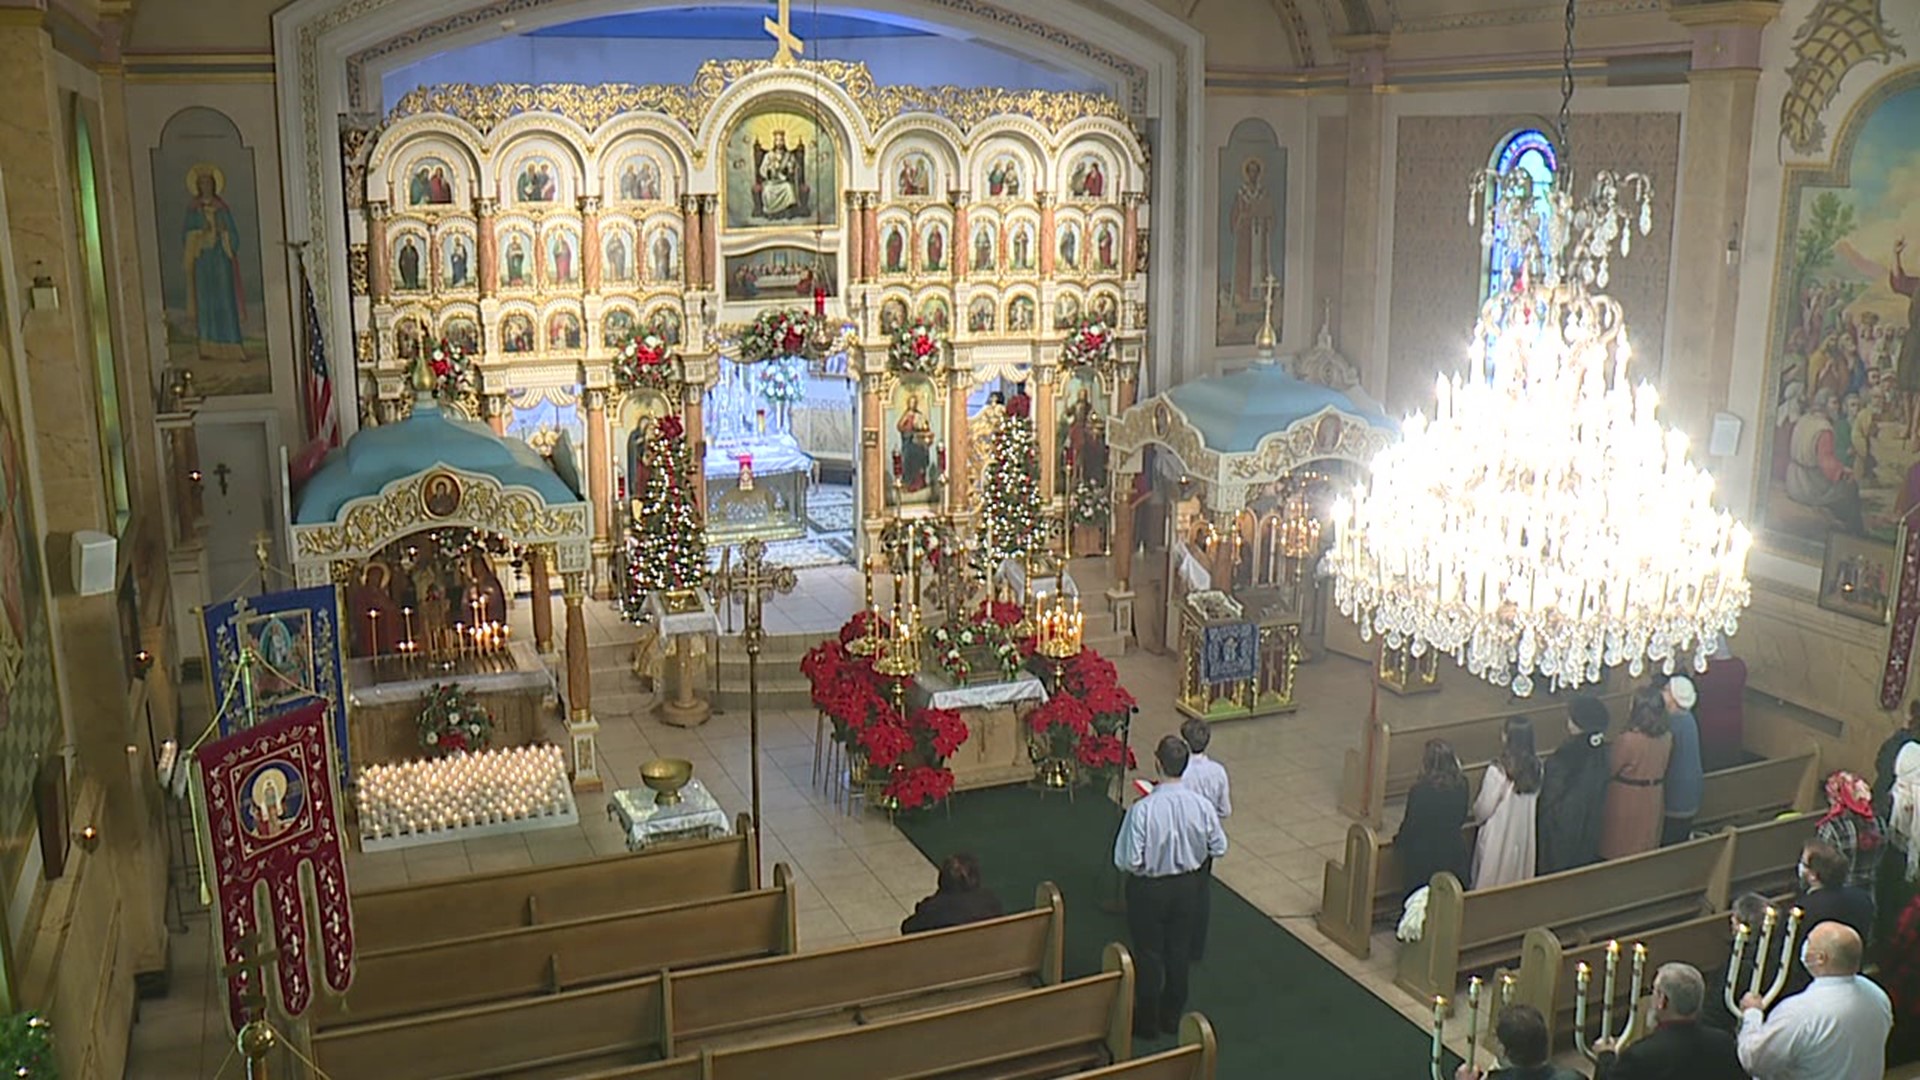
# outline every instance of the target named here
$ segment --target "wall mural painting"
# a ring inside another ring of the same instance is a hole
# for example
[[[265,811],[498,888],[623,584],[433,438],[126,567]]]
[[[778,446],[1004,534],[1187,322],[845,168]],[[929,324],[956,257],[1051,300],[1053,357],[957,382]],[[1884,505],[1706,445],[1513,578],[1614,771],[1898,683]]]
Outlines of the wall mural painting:
[[[445,236],[442,243],[442,285],[448,289],[470,289],[475,287],[474,243],[470,237],[461,233],[452,233]]]
[[[728,301],[812,299],[819,289],[829,296],[837,295],[832,256],[794,246],[780,246],[725,257]]]
[[[1024,167],[1017,157],[1009,154],[1003,154],[991,160],[986,177],[986,194],[993,198],[1017,198],[1025,193]]]
[[[1068,178],[1067,189],[1069,197],[1098,200],[1105,197],[1108,173],[1100,158],[1095,155],[1088,154],[1077,159]]]
[[[806,224],[835,225],[839,198],[837,150],[831,138],[825,137],[815,119],[788,110],[772,109],[745,118],[730,133],[725,144],[725,222],[730,229]]]
[[[515,203],[536,205],[551,204],[560,197],[559,172],[550,159],[543,157],[531,157],[522,160],[515,170],[511,188]]]
[[[1789,553],[1818,558],[1829,530],[1894,542],[1899,520],[1920,499],[1920,133],[1920,81],[1910,76],[1879,93],[1856,114],[1863,119],[1836,139],[1832,169],[1790,168],[1785,204],[1788,235],[1778,273],[1770,355],[1768,448],[1761,518],[1770,540]]]
[[[925,228],[925,242],[922,269],[933,273],[948,270],[947,260],[949,253],[946,225],[935,221]]]
[[[1268,123],[1252,118],[1237,123],[1219,157],[1219,219],[1217,275],[1216,344],[1222,346],[1252,344],[1259,332],[1265,305],[1264,281],[1268,275],[1283,283],[1287,152]],[[1281,291],[1275,288],[1275,333],[1281,332]]]
[[[396,291],[422,292],[427,290],[429,284],[427,269],[430,264],[427,257],[428,245],[425,234],[409,231],[399,235],[394,246],[393,286]]]
[[[903,376],[894,388],[887,407],[889,467],[888,502],[893,507],[937,506],[944,469],[943,418],[933,382],[925,375]]]
[[[549,233],[546,243],[546,259],[547,281],[550,285],[560,287],[579,285],[581,269],[578,254],[578,238],[568,230],[561,229]]]
[[[407,207],[450,206],[454,200],[453,178],[459,174],[442,159],[434,157],[424,157],[415,160],[409,168],[407,182]]]
[[[997,256],[997,229],[992,221],[979,221],[973,228],[971,270],[980,273],[990,273],[996,268]]]
[[[671,283],[680,277],[680,238],[678,230],[665,226],[657,226],[647,232],[646,257],[646,278],[651,281]]]
[[[1118,229],[1112,221],[1101,221],[1094,227],[1092,244],[1093,252],[1093,269],[1104,272],[1117,272],[1120,247]]]
[[[253,149],[242,141],[239,129],[225,114],[211,108],[191,107],[174,114],[162,130],[159,145],[150,152],[159,252],[159,269],[166,316],[168,364],[193,373],[197,390],[206,395],[248,395],[272,393],[271,368],[268,358],[257,185]]]
[[[515,313],[506,316],[501,323],[501,351],[512,354],[532,353],[535,347],[535,340],[532,320],[524,314]]]
[[[908,230],[904,223],[894,222],[886,226],[882,246],[882,258],[881,269],[883,273],[894,274],[903,274],[907,272]]]
[[[629,156],[619,165],[617,186],[620,202],[651,202],[662,200],[661,168],[656,158],[644,153]]]
[[[1030,222],[1021,221],[1012,226],[1009,244],[1009,268],[1016,271],[1031,272],[1035,267],[1034,225]]]
[[[1057,228],[1057,263],[1060,270],[1068,272],[1079,272],[1082,268],[1082,254],[1081,228],[1077,222],[1067,221],[1060,223]]]

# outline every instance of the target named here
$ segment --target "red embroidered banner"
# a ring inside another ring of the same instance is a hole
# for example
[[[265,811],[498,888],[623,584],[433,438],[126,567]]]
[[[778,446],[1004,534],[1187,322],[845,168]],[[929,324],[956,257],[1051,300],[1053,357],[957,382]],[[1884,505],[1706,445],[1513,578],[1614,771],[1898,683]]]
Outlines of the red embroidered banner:
[[[1898,710],[1902,704],[1909,678],[1912,653],[1916,632],[1920,627],[1920,522],[1909,516],[1904,526],[1897,587],[1894,604],[1892,631],[1880,695],[1881,707],[1890,711]]]
[[[354,950],[351,915],[329,749],[326,702],[318,701],[204,746],[196,755],[202,779],[225,962],[231,966],[244,960],[242,938],[264,930],[264,917],[256,912],[257,892],[264,883],[269,901],[283,1008],[291,1016],[302,1015],[313,999],[312,963],[308,957],[307,900],[301,881],[301,867],[311,867],[325,983],[335,993],[344,993],[351,981]],[[229,977],[229,1008],[235,1031],[252,1018],[243,1006],[249,972]]]

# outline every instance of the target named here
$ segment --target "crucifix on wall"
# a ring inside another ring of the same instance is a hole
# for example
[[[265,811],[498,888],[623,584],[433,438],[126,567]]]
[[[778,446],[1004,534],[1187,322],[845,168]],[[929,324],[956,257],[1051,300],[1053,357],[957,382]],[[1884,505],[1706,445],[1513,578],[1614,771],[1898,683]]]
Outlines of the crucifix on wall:
[[[793,63],[797,55],[805,53],[803,42],[790,31],[790,0],[777,0],[778,18],[763,18],[763,27],[776,41],[778,47],[772,63],[784,65]]]

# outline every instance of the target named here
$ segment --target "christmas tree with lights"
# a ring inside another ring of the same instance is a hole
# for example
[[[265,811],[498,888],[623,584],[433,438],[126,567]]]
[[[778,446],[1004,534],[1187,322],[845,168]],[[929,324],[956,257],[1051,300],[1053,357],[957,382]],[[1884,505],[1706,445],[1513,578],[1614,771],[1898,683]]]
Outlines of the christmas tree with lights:
[[[704,585],[708,569],[704,525],[693,495],[691,462],[684,428],[677,415],[659,418],[645,442],[635,483],[637,492],[625,543],[627,578],[624,606],[630,619],[639,616],[647,593],[698,589]]]
[[[1009,558],[1021,559],[1029,552],[1044,551],[1046,534],[1040,479],[1039,449],[1031,416],[1031,401],[1023,391],[1008,401],[1004,417],[992,436],[983,478],[983,521],[978,535],[990,571]]]

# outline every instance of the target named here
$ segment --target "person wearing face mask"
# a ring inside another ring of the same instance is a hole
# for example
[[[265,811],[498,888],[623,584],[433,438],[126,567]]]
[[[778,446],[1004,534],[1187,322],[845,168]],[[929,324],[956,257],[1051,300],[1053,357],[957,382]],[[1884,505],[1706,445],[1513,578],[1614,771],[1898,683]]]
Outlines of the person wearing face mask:
[[[1872,981],[1859,974],[1863,950],[1862,939],[1851,927],[1831,921],[1814,924],[1801,949],[1801,963],[1815,975],[1807,991],[1779,1001],[1768,1017],[1761,995],[1749,993],[1741,997],[1742,1020],[1737,1042],[1740,1062],[1757,1080],[1879,1080],[1886,1070],[1885,1049],[1893,1021],[1889,996]]]
[[[1792,905],[1802,910],[1802,940],[1810,938],[1812,929],[1825,921],[1847,926],[1864,942],[1870,934],[1874,915],[1873,899],[1865,890],[1845,884],[1850,869],[1846,857],[1830,845],[1818,840],[1810,840],[1804,845],[1797,871],[1801,891]],[[1813,981],[1815,974],[1803,964],[1796,964],[1790,972],[1786,993],[1797,994]]]

